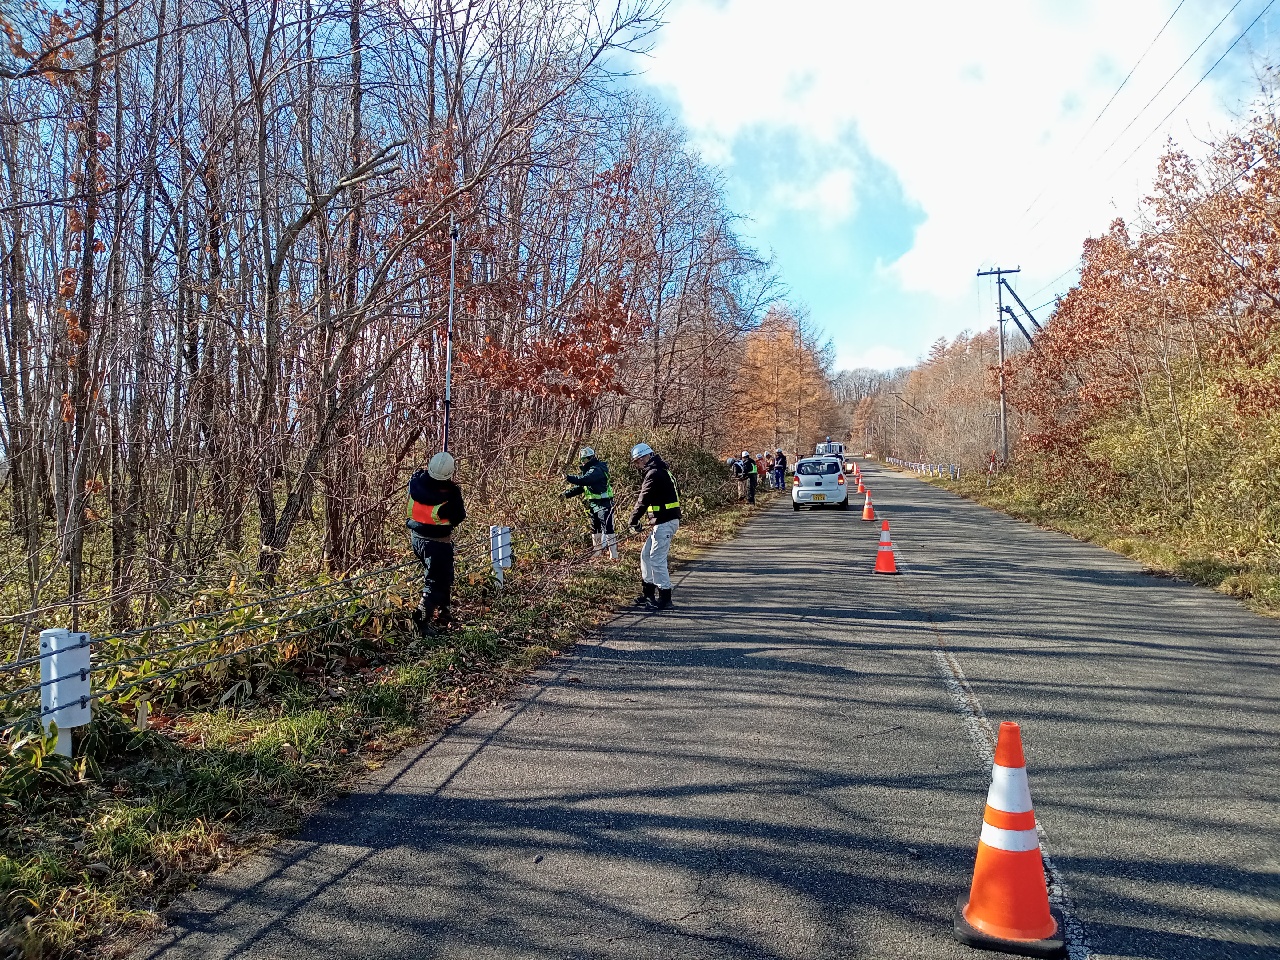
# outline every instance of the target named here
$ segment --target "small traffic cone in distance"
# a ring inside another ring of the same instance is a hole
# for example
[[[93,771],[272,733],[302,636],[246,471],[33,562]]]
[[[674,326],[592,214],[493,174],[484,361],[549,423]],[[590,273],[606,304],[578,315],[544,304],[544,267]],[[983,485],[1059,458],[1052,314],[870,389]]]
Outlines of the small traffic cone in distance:
[[[857,492],[861,494],[865,494],[866,490],[861,480],[859,480],[857,487]]]
[[[871,497],[869,491],[866,491],[866,496],[862,516],[862,521],[873,521],[875,518]]]
[[[973,947],[1038,958],[1064,958],[1066,954],[1062,920],[1049,905],[1046,882],[1018,723],[1001,723],[970,893],[959,898],[954,921],[954,934],[962,942]]]
[[[897,574],[898,572],[889,530],[889,521],[883,520],[881,534],[875,566],[873,572],[884,574]]]

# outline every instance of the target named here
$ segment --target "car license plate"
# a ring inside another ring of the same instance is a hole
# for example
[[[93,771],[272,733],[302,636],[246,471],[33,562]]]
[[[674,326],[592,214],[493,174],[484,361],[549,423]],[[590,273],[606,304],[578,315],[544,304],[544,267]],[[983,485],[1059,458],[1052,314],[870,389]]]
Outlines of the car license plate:
[[[811,498],[815,501],[825,501],[825,494],[814,494]]]

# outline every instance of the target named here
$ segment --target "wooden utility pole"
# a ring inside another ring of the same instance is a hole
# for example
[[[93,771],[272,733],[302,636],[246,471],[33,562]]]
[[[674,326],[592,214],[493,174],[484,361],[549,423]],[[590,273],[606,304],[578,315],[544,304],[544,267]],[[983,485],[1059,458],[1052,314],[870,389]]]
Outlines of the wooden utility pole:
[[[1002,461],[1007,463],[1009,454],[1007,424],[1005,380],[1005,347],[1004,330],[1005,314],[1002,295],[1004,283],[1003,276],[1020,273],[1020,267],[1008,270],[998,268],[986,271],[979,271],[976,276],[997,276],[998,312],[999,374],[999,408],[1001,455]]]

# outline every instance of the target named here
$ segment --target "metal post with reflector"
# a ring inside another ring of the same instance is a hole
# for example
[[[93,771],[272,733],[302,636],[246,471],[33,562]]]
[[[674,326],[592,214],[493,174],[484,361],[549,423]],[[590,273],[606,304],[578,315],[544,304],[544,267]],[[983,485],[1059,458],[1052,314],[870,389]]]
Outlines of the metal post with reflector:
[[[43,630],[40,635],[41,677],[41,706],[42,720],[47,733],[55,724],[58,732],[56,752],[66,757],[72,754],[71,729],[88,724],[91,718],[90,634],[83,632],[74,632],[64,628]]]
[[[498,587],[503,586],[504,580],[503,570],[512,568],[511,528],[504,526],[490,526],[490,539],[492,567]]]

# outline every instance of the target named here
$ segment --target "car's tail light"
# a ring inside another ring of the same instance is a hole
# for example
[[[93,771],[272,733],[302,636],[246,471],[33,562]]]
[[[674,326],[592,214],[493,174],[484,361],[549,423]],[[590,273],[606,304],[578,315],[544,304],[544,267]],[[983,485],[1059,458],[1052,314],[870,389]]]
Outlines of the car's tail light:
[[[843,475],[839,475],[837,481],[839,485],[845,485],[846,481]]]
[[[799,486],[801,482],[799,475],[793,475],[793,486]]]

